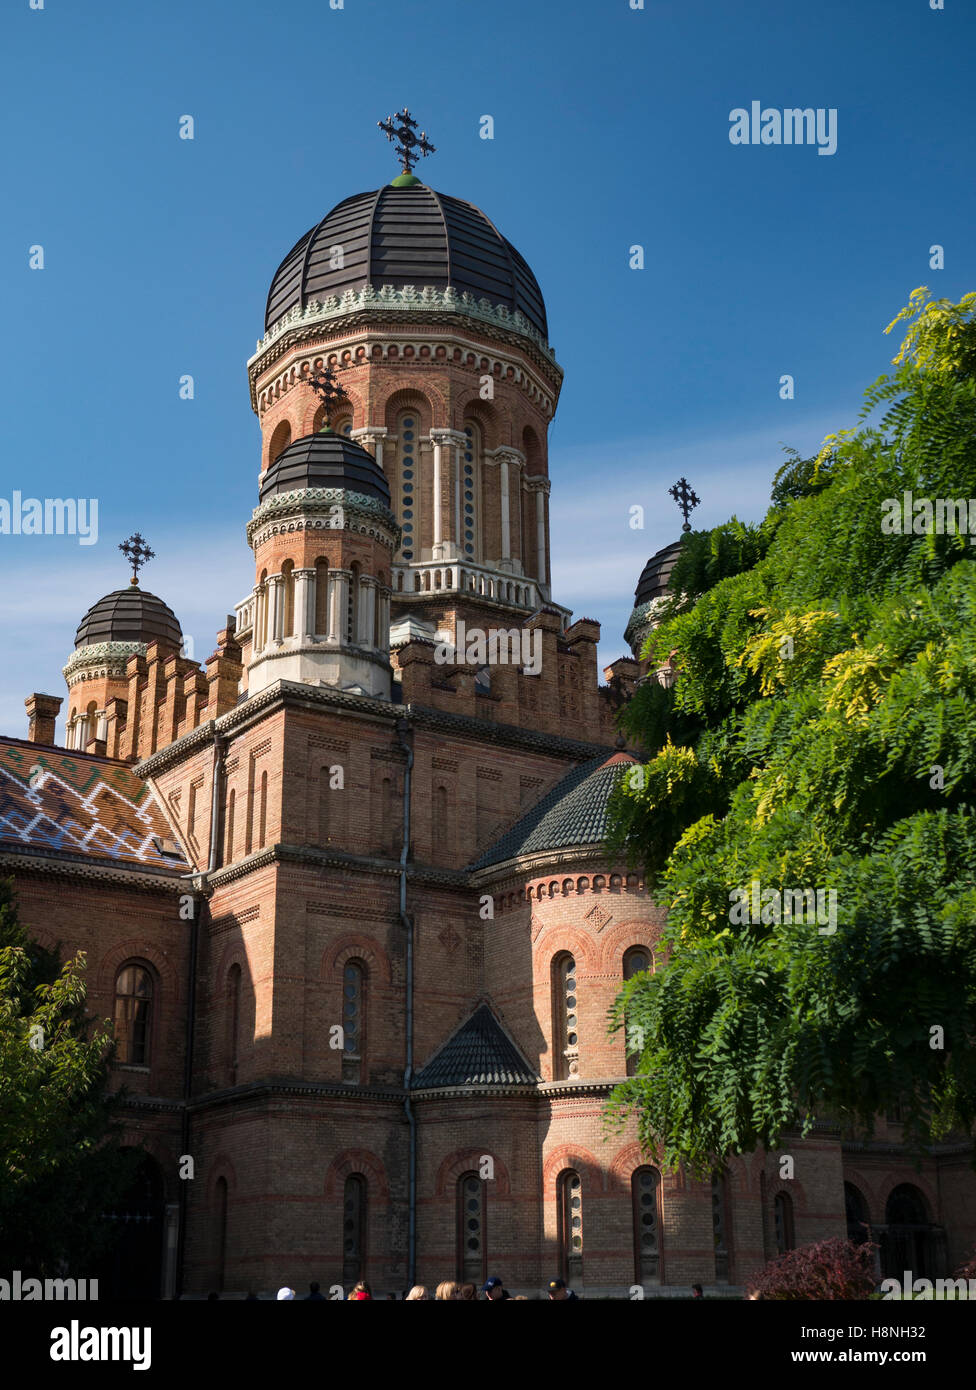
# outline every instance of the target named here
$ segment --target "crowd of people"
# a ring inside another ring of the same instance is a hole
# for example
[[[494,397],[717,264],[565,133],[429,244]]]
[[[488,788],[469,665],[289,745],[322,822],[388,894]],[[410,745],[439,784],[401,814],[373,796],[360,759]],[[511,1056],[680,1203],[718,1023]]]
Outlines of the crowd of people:
[[[480,1290],[476,1284],[445,1281],[438,1284],[432,1294],[426,1285],[415,1285],[401,1296],[404,1301],[479,1301],[479,1296],[486,1301],[501,1301],[505,1300],[528,1301],[526,1295],[512,1295],[505,1288],[501,1278],[494,1276],[485,1281]],[[555,1278],[548,1284],[547,1295],[550,1301],[578,1300],[578,1295],[560,1278]],[[343,1301],[373,1301],[374,1297],[368,1281],[362,1280],[357,1283]],[[313,1281],[303,1301],[339,1301],[338,1298],[330,1300],[323,1294],[319,1283]],[[291,1301],[299,1298],[295,1290],[286,1286],[278,1290],[277,1301]],[[383,1296],[385,1300],[396,1301],[397,1295],[391,1292]],[[247,1296],[248,1301],[257,1301],[258,1295],[252,1291]],[[217,1298],[212,1293],[210,1299]]]

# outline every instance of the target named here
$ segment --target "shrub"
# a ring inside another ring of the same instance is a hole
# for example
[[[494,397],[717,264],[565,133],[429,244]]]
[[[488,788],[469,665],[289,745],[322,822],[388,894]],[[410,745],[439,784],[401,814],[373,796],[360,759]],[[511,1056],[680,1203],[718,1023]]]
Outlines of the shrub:
[[[752,1296],[765,1300],[791,1301],[806,1300],[865,1300],[869,1298],[876,1284],[874,1253],[877,1247],[868,1242],[857,1245],[847,1239],[831,1238],[795,1249],[769,1262],[749,1288]]]

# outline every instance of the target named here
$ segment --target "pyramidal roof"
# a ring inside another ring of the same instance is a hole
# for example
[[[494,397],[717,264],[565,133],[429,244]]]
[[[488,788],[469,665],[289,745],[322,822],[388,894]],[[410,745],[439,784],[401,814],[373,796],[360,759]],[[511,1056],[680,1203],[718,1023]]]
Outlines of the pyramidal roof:
[[[608,803],[622,769],[635,764],[636,758],[622,750],[608,757],[601,755],[572,770],[534,807],[522,817],[468,868],[472,872],[521,856],[569,848],[598,845],[606,839]]]
[[[414,1077],[413,1088],[420,1089],[451,1087],[469,1085],[534,1085],[542,1079],[525,1059],[513,1041],[503,1029],[487,1004],[482,1003],[468,1019],[462,1024]]]

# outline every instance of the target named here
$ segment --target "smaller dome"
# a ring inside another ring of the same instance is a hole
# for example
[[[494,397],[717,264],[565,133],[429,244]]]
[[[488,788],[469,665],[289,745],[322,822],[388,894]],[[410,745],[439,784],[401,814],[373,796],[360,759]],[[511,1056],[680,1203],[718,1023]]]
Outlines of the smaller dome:
[[[110,642],[131,642],[148,643],[154,640],[167,643],[176,648],[182,648],[183,639],[180,625],[174,613],[160,598],[133,585],[106,595],[90,608],[81,620],[75,635],[75,649],[91,645]]]
[[[675,564],[681,552],[683,542],[679,539],[655,553],[647,562],[641,574],[635,593],[635,606],[663,597],[667,594],[669,581]]]
[[[277,494],[312,488],[338,488],[375,498],[390,509],[391,499],[387,478],[373,456],[356,441],[328,430],[302,437],[287,446],[266,471],[260,483],[260,498],[262,502]]]

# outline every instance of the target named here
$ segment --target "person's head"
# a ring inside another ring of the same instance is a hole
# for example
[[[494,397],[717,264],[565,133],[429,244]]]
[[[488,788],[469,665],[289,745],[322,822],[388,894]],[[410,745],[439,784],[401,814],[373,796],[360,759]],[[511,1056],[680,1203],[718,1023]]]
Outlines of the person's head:
[[[703,1290],[700,1284],[697,1283],[692,1285],[692,1296],[696,1299],[701,1299],[703,1296]]]
[[[464,1301],[477,1301],[477,1286],[473,1283],[463,1283],[458,1288],[457,1299]]]
[[[295,1294],[294,1290],[286,1286],[278,1290],[277,1297],[277,1301],[286,1301],[295,1299]]]
[[[446,1301],[456,1300],[459,1286],[453,1281],[443,1281],[437,1287],[435,1293],[435,1300]]]
[[[562,1278],[557,1278],[550,1281],[548,1288],[548,1296],[550,1300],[557,1301],[565,1300],[568,1296],[569,1292],[565,1282]]]
[[[412,1301],[429,1300],[429,1295],[426,1287],[421,1285],[414,1285],[405,1296],[405,1301]]]
[[[311,1294],[318,1294],[320,1291],[320,1285],[318,1281],[312,1281],[309,1286]]]
[[[362,1280],[356,1283],[350,1294],[350,1299],[354,1296],[360,1299],[364,1297],[368,1299],[373,1299],[369,1282]]]
[[[504,1295],[504,1289],[502,1281],[499,1277],[493,1276],[486,1280],[482,1287],[482,1292],[489,1301],[495,1301],[503,1299]]]

